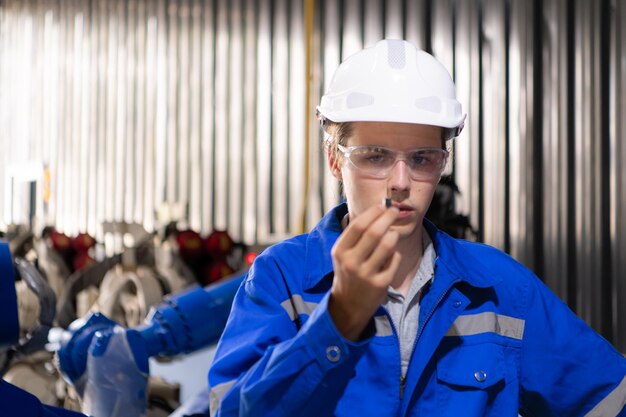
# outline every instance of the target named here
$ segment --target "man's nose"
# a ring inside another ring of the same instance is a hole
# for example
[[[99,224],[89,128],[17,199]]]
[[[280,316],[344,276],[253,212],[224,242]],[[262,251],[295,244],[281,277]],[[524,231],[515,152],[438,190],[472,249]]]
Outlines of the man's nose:
[[[409,168],[405,160],[397,160],[391,170],[388,184],[392,190],[396,191],[409,189],[410,185],[410,177]]]

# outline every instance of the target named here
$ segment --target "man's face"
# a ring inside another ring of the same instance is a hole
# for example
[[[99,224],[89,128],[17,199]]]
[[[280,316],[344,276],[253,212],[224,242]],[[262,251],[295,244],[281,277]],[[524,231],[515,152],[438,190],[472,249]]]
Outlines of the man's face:
[[[425,180],[416,180],[411,177],[407,163],[399,159],[385,178],[373,178],[351,165],[339,151],[336,158],[330,158],[331,169],[335,177],[342,180],[351,218],[357,216],[371,206],[382,202],[385,197],[390,197],[393,203],[401,212],[393,227],[399,232],[401,239],[412,237],[421,224],[432,199],[436,185],[439,180],[438,176]],[[378,122],[354,122],[352,133],[345,146],[377,145],[398,151],[406,151],[418,148],[442,148],[442,129],[438,127],[404,123]]]

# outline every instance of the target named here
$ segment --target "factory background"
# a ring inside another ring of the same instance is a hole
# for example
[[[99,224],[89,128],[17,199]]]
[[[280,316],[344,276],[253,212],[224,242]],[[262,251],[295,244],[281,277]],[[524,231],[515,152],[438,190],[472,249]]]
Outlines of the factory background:
[[[449,171],[459,188],[455,210],[468,216],[479,240],[503,249],[532,269],[585,320],[626,353],[626,113],[626,2],[619,0],[437,0],[213,0],[0,0],[0,224],[52,225],[70,235],[85,231],[102,240],[102,222],[139,222],[149,231],[162,226],[162,217],[180,216],[197,231],[227,230],[235,239],[251,244],[267,244],[308,229],[341,198],[337,183],[326,170],[314,108],[341,59],[381,38],[405,38],[438,57],[454,76],[459,97],[469,115],[463,133],[453,144]]]

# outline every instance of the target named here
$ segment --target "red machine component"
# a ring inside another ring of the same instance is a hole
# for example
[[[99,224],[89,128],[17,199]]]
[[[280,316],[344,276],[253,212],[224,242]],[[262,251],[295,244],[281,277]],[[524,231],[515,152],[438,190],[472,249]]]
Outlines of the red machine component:
[[[248,252],[245,256],[246,265],[251,266],[254,260],[258,255],[257,253],[253,252]]]
[[[192,230],[183,230],[178,233],[176,238],[179,248],[179,253],[181,257],[186,261],[190,261],[199,259],[202,255],[203,251],[202,243],[202,239],[200,235],[196,232]]]
[[[78,254],[87,253],[91,248],[95,246],[96,242],[92,236],[87,233],[79,233],[72,241],[72,246]]]
[[[205,249],[210,256],[214,259],[223,259],[233,250],[234,244],[233,240],[230,236],[226,231],[219,230],[215,230],[205,239],[204,243]]]
[[[73,265],[74,271],[76,271],[88,266],[96,263],[95,259],[92,258],[88,253],[84,252],[80,253],[78,253],[74,256],[73,261]]]
[[[235,271],[226,261],[222,260],[217,260],[210,263],[206,266],[205,271],[202,278],[202,284],[205,285],[215,282],[221,279],[234,273]]]
[[[63,233],[59,232],[55,230],[51,230],[48,235],[48,238],[50,241],[53,248],[60,254],[64,256],[68,254],[72,248],[72,241],[68,236]]]

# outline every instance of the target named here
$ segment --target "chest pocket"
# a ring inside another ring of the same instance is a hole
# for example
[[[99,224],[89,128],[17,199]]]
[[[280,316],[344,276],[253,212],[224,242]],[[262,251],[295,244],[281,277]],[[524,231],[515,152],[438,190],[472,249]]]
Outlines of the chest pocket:
[[[517,404],[507,404],[504,397],[508,396],[506,386],[504,348],[498,344],[490,343],[481,343],[472,345],[462,345],[450,348],[439,355],[437,365],[437,378],[438,384],[437,395],[439,408],[442,416],[461,416],[468,417],[517,415]],[[508,413],[508,409],[516,411]]]

